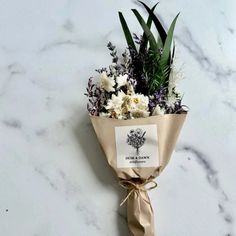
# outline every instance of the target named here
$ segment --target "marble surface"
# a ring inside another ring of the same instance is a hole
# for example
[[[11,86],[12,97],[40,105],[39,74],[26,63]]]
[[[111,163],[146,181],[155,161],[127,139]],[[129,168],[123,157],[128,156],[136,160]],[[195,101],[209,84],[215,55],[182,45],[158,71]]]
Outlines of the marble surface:
[[[129,9],[139,6],[136,1],[114,0],[80,1],[76,0],[41,0],[0,0],[0,236],[128,236],[125,208],[118,206],[125,193],[118,185],[113,173],[106,163],[104,156],[98,144],[86,112],[86,97],[83,96],[88,78],[94,74],[94,69],[110,64],[110,58],[105,45],[110,40],[121,49],[126,46],[117,16],[117,10],[122,10],[134,32],[139,32],[140,28]],[[232,0],[200,0],[196,1],[174,0],[162,0],[156,10],[168,26],[176,13],[181,12],[176,29],[177,59],[178,64],[183,66],[185,78],[179,85],[180,91],[184,91],[184,101],[191,109],[169,166],[158,179],[158,188],[150,192],[155,213],[156,229],[159,236],[236,236],[236,190],[235,186],[236,172],[235,148],[236,132],[236,68],[235,64],[236,48],[236,2]],[[155,1],[145,1],[151,4]]]

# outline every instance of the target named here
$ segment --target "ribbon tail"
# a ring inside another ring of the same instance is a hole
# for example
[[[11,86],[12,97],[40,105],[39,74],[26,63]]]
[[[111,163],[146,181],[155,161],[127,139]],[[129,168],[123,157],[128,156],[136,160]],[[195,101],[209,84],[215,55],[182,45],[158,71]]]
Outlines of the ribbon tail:
[[[127,191],[129,191],[127,195],[120,204],[121,207],[128,199],[134,191],[134,189],[130,190]]]

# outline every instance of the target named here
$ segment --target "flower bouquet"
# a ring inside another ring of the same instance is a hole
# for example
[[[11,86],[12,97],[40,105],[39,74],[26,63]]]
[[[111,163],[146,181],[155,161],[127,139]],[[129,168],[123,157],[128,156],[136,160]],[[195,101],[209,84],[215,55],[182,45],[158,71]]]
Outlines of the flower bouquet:
[[[121,186],[127,189],[127,194],[121,204],[127,202],[127,215],[129,228],[132,235],[137,236],[155,236],[153,211],[147,191],[158,186],[154,180],[161,173],[168,163],[187,113],[186,109],[182,102],[182,96],[176,91],[176,81],[179,76],[173,64],[174,60],[175,47],[173,43],[173,34],[178,15],[174,19],[167,33],[154,12],[157,4],[150,9],[145,3],[140,2],[149,14],[146,22],[136,9],[132,9],[143,31],[143,35],[131,34],[127,24],[121,12],[118,13],[128,46],[126,50],[119,57],[115,46],[109,42],[107,46],[112,57],[112,64],[107,68],[98,69],[98,78],[89,78],[87,90],[88,102],[87,106],[96,135],[105,153],[108,162],[115,172]],[[151,29],[153,23],[158,33],[157,37]]]

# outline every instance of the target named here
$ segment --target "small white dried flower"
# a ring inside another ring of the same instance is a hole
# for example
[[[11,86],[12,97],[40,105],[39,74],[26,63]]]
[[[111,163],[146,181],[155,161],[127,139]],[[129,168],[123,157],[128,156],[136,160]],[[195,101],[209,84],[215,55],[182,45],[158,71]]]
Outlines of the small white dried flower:
[[[169,83],[168,88],[169,94],[171,94],[173,90],[176,86],[176,85],[179,81],[183,79],[182,68],[177,69],[175,65],[176,64],[173,64],[171,70],[169,78]]]
[[[153,116],[158,115],[164,115],[165,113],[165,109],[162,108],[158,105],[157,105],[152,113]]]
[[[177,101],[178,100],[176,94],[172,93],[170,96],[169,94],[166,102],[166,105],[169,107],[174,108]]]
[[[126,73],[125,75],[121,75],[117,76],[116,80],[117,84],[117,87],[118,89],[123,86],[127,85],[127,80],[128,76]]]
[[[104,117],[108,118],[112,115],[108,112],[107,113],[105,112],[100,112],[99,115],[100,117]]]
[[[125,94],[123,91],[119,91],[117,95],[113,94],[111,98],[112,99],[109,99],[106,106],[105,107],[111,115],[113,117],[120,119],[126,119],[130,117],[133,118],[145,117],[149,116],[150,113],[148,109],[148,105],[149,101],[148,97],[141,94],[137,94],[129,95]]]
[[[103,72],[100,74],[100,78],[99,82],[100,88],[101,88],[108,92],[114,92],[115,90],[114,85],[115,87],[115,82],[114,77],[108,77],[106,73],[107,72]]]
[[[132,119],[137,118],[144,118],[149,116],[150,114],[151,113],[145,110],[141,110],[137,109],[138,110],[134,110],[130,112],[130,115]]]
[[[134,94],[132,95],[131,96],[130,109],[133,110],[131,109],[136,109],[147,110],[148,109],[149,99],[148,97],[142,94]]]

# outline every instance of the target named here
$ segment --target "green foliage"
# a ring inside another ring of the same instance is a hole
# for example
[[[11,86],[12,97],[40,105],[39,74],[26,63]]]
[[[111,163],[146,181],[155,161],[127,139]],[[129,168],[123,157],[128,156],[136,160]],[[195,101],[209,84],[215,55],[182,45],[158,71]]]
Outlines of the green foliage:
[[[147,47],[148,41],[148,39],[144,31],[142,38],[142,42],[140,46],[139,53],[144,53]],[[147,25],[150,30],[152,23],[152,18],[150,14],[147,21]],[[151,10],[153,13],[158,3],[156,3]]]
[[[165,30],[159,20],[154,13],[155,12],[151,9],[144,3],[140,1],[139,1],[145,8],[149,14],[149,18],[151,18],[151,19],[154,23],[157,30],[160,36],[160,38],[162,42],[163,46],[164,45],[167,35]]]
[[[145,22],[142,17],[136,9],[132,9],[132,10],[140,24],[143,29],[146,36],[149,42],[150,46],[150,48],[154,51],[158,50],[157,49],[157,43],[154,36],[151,31],[147,24]]]
[[[147,82],[148,88],[148,92],[149,94],[153,94],[156,90],[162,87],[167,87],[168,85],[168,80],[170,72],[170,65],[166,64],[167,65],[161,64],[160,65],[161,56],[162,55],[151,51],[150,50],[146,56],[144,66],[145,77],[148,78]]]
[[[119,13],[119,16],[122,27],[126,38],[127,43],[129,48],[131,47],[132,49],[136,51],[136,47],[131,34],[127,24],[123,15],[120,11]]]
[[[133,66],[134,69],[141,70],[144,76],[146,82],[146,86],[148,90],[148,94],[151,94],[161,87],[167,87],[169,82],[169,77],[174,56],[175,46],[173,46],[173,52],[172,47],[173,35],[176,22],[179,14],[173,20],[167,34],[158,17],[153,13],[157,5],[156,3],[151,9],[143,2],[139,1],[143,6],[146,10],[148,14],[148,19],[146,24],[143,18],[140,14],[137,9],[132,9],[132,10],[138,21],[143,30],[143,35],[142,42],[140,46],[138,51],[134,42],[131,35],[126,22],[121,12],[119,12],[120,19],[121,23],[126,39],[128,45],[131,53],[131,57],[136,59],[131,62],[139,66]],[[154,33],[151,30],[152,21],[153,22],[158,33],[158,37],[155,39]],[[139,73],[140,79],[144,77],[143,76]],[[143,84],[143,80],[139,82]],[[135,78],[138,80],[139,78]]]
[[[171,46],[173,37],[173,34],[176,22],[179,15],[179,13],[174,19],[168,31],[167,37],[164,45],[163,52],[161,59],[161,63],[164,64],[168,63],[170,55],[171,50]]]

